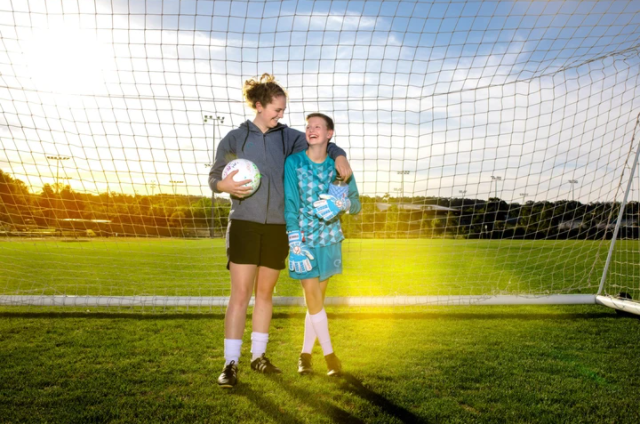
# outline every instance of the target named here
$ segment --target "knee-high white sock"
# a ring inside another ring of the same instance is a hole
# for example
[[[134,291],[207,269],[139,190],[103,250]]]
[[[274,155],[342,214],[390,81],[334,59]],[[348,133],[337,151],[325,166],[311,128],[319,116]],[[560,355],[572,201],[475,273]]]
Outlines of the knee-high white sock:
[[[261,356],[265,353],[268,341],[268,333],[251,332],[252,346],[251,344],[252,361]]]
[[[224,339],[224,349],[225,365],[228,365],[231,361],[235,361],[236,364],[238,364],[241,352],[242,340],[240,339]]]
[[[333,350],[329,333],[327,315],[324,308],[318,313],[310,316],[311,321],[317,337],[321,346],[324,355],[328,355],[334,352]]]
[[[306,353],[311,354],[316,340],[316,333],[312,324],[309,312],[308,311],[305,318],[304,337],[302,352],[300,353]]]

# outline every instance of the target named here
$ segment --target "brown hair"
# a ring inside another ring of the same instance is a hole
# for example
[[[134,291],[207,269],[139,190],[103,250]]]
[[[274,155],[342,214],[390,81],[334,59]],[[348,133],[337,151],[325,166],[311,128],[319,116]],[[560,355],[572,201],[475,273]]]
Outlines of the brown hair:
[[[252,109],[256,110],[256,103],[259,102],[264,106],[270,104],[275,97],[283,96],[287,97],[287,93],[279,84],[275,82],[275,76],[265,73],[258,78],[253,78],[246,80],[243,89],[243,95],[247,103]]]
[[[306,116],[306,121],[307,121],[311,118],[316,118],[314,117],[322,118],[326,123],[328,131],[329,130],[334,130],[334,121],[328,116],[324,114],[320,113],[312,113]]]

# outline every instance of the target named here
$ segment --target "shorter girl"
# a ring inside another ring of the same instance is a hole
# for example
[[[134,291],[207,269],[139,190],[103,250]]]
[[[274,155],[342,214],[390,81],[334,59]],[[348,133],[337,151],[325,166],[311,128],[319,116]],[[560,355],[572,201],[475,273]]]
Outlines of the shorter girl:
[[[332,119],[324,114],[314,113],[307,116],[306,138],[308,143],[308,149],[292,155],[286,159],[284,178],[285,204],[285,218],[290,249],[289,263],[290,277],[301,280],[308,310],[305,321],[304,343],[298,364],[298,372],[303,375],[312,372],[311,353],[317,337],[326,359],[329,376],[336,376],[341,374],[341,363],[333,352],[324,305],[325,292],[330,276],[342,273],[342,262],[341,243],[344,238],[341,227],[339,215],[343,212],[354,214],[360,212],[361,208],[358,191],[353,176],[349,182],[348,190],[331,190],[336,196],[327,194],[333,182],[337,176],[334,162],[327,154],[327,146],[334,133],[334,124]]]

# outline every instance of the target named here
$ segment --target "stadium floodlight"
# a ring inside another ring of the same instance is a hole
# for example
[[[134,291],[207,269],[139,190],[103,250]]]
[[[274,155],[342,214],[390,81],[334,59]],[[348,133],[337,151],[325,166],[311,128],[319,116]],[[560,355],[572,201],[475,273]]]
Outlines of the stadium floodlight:
[[[2,112],[11,134],[0,136],[0,167],[15,180],[0,212],[3,227],[39,226],[38,234],[46,234],[56,212],[82,219],[98,236],[70,255],[67,247],[43,240],[34,255],[24,234],[13,232],[0,264],[0,303],[171,307],[224,305],[230,292],[224,233],[231,206],[223,196],[213,197],[202,164],[212,165],[223,129],[238,128],[255,114],[243,103],[242,84],[248,78],[270,70],[289,92],[284,124],[302,131],[306,115],[320,110],[335,119],[337,144],[347,152],[363,202],[361,215],[343,215],[344,274],[328,287],[327,304],[394,305],[520,303],[594,303],[602,298],[639,308],[639,202],[631,193],[639,194],[635,153],[639,144],[639,46],[638,3],[600,2],[598,7],[583,7],[552,0],[546,6],[518,7],[499,2],[487,8],[481,0],[447,10],[448,25],[430,25],[443,20],[441,7],[403,0],[391,7],[329,6],[331,19],[319,19],[315,7],[278,7],[278,2],[267,2],[265,14],[295,24],[292,31],[263,25],[250,9],[176,8],[178,28],[157,27],[154,12],[139,12],[134,26],[127,13],[94,7],[82,34],[99,34],[105,61],[97,72],[78,72],[70,62],[49,60],[79,51],[71,36],[64,45],[47,44],[51,55],[30,55],[25,49],[55,32],[48,11],[36,2],[8,2],[0,27],[13,41],[0,46],[3,63]],[[283,277],[274,304],[303,304],[299,286]],[[533,199],[518,220],[512,204],[487,201],[500,182],[504,199]],[[199,31],[197,23],[229,21],[230,12],[236,24],[233,31]],[[60,191],[60,176],[71,168],[80,193]],[[78,14],[65,8],[54,12],[70,34]],[[286,156],[284,138],[259,154]],[[390,205],[388,191],[413,201],[399,209]],[[56,194],[50,197],[39,192],[51,181],[56,160]],[[151,196],[132,196],[140,181],[150,182]],[[457,189],[466,207],[446,207]],[[128,236],[106,244],[93,241],[115,233]],[[154,195],[168,182],[174,198]],[[495,21],[510,23],[504,32],[491,27]],[[278,176],[263,179],[261,184],[280,184]],[[275,36],[277,49],[261,46]],[[23,25],[27,16],[42,17]],[[185,243],[184,238],[207,239]]]
[[[59,192],[59,171],[60,163],[63,161],[69,160],[71,158],[69,157],[57,155],[47,155],[46,158],[51,160],[55,160],[56,162],[56,194],[60,193]]]
[[[572,179],[568,180],[568,182],[571,186],[572,198],[571,198],[573,202],[575,200],[574,191],[574,185],[578,183],[579,181],[575,179]]]
[[[522,192],[518,194],[523,197],[523,198],[522,204],[524,205],[525,204],[525,200],[526,198],[529,194],[530,193]]]
[[[152,179],[151,181],[150,179],[150,183],[144,185],[151,187],[151,195],[153,198],[155,190],[155,189],[157,185],[157,181]]]
[[[177,192],[177,186],[184,183],[184,181],[180,180],[170,180],[169,182],[172,186],[173,192],[175,196]]]
[[[204,115],[204,123],[212,122],[213,126],[212,146],[211,163],[206,165],[208,167],[212,167],[215,161],[216,145],[216,132],[217,122],[219,129],[224,122],[225,117],[210,115]],[[214,224],[215,220],[215,193],[212,189],[211,194],[211,222],[209,226],[210,230],[210,237],[213,238],[215,237],[215,228]]]
[[[396,174],[401,175],[401,186],[400,188],[401,198],[404,198],[404,176],[410,174],[410,171],[404,170],[400,170],[402,171],[397,171]]]
[[[498,193],[497,195],[498,187],[498,182],[502,180],[502,177],[498,176],[491,176],[492,181],[496,182],[495,183],[495,198],[498,198]]]

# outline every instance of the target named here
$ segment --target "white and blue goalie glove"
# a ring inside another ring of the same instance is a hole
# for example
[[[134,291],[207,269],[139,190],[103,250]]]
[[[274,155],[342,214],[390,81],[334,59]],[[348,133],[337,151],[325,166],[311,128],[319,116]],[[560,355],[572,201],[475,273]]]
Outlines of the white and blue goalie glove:
[[[298,273],[304,273],[312,270],[311,262],[314,258],[307,246],[303,245],[303,239],[301,231],[297,230],[288,232],[288,237],[290,250],[289,261],[289,270]]]
[[[320,200],[313,203],[315,215],[326,221],[330,221],[342,212],[349,210],[351,203],[349,199],[345,198],[337,198],[328,194],[320,194]]]

